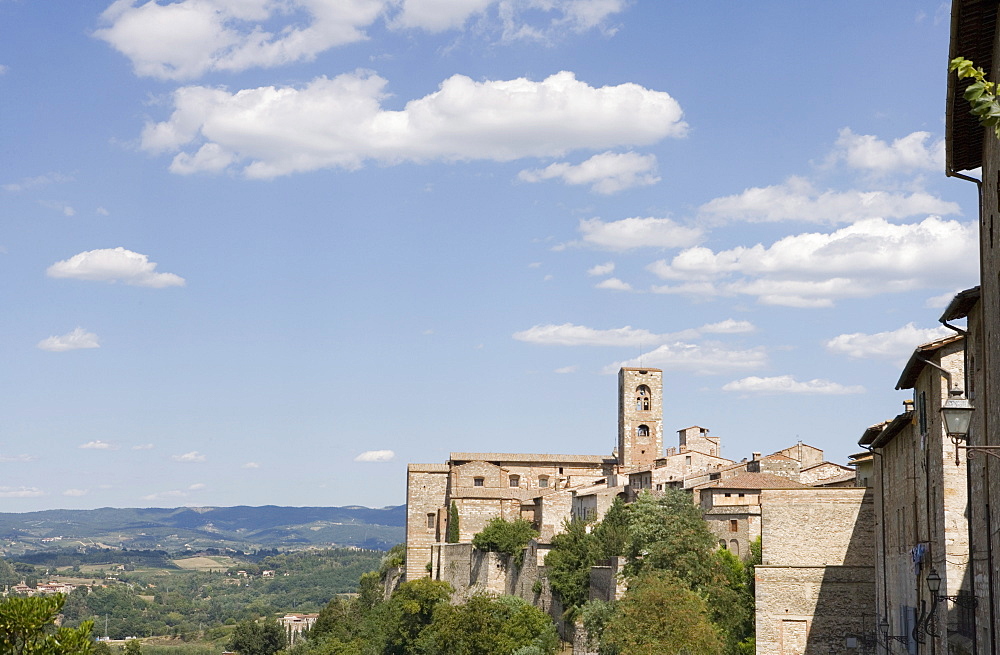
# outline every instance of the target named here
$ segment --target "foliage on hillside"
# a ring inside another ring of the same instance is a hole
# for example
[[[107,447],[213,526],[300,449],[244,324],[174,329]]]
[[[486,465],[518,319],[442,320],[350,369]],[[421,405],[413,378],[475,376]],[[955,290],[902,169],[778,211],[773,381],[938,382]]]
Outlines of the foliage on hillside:
[[[75,628],[65,627],[55,628],[55,622],[65,599],[61,594],[49,597],[9,598],[0,601],[0,653],[22,655],[88,655],[92,652],[91,623],[87,622]]]
[[[313,550],[270,555],[257,562],[240,562],[239,569],[247,572],[247,577],[236,573],[181,570],[168,563],[162,568],[138,568],[128,571],[113,570],[117,581],[111,580],[89,592],[86,587],[80,587],[68,595],[63,611],[67,625],[76,626],[87,620],[94,620],[99,634],[117,638],[157,635],[191,638],[198,636],[221,637],[223,625],[291,612],[317,612],[337,594],[356,592],[364,573],[378,569],[384,558],[382,552],[351,549],[335,549],[322,551]],[[93,572],[100,578],[119,566],[110,564],[107,570]],[[260,575],[264,570],[273,571],[273,577],[264,578]]]
[[[553,548],[546,558],[549,584],[562,601],[570,618],[581,612],[589,633],[598,640],[602,655],[613,655],[619,652],[647,652],[646,646],[625,640],[622,626],[640,620],[632,608],[641,607],[641,602],[652,602],[667,590],[679,586],[705,602],[704,613],[721,639],[719,649],[712,650],[713,639],[688,646],[678,633],[667,630],[649,632],[661,635],[648,652],[674,652],[687,647],[692,652],[706,652],[739,655],[752,643],[754,610],[752,565],[760,561],[743,562],[726,550],[717,549],[715,540],[687,492],[674,490],[659,495],[643,494],[631,505],[617,503],[589,533],[584,523],[568,523],[565,533],[553,539]],[[615,604],[587,603],[590,567],[602,559],[617,555],[626,557],[625,574],[629,587],[624,600]],[[692,600],[684,609],[685,620],[693,620],[702,610]]]
[[[480,550],[498,552],[514,557],[516,561],[520,563],[523,551],[531,539],[536,538],[539,534],[530,521],[523,519],[508,521],[502,518],[492,518],[481,531],[473,536],[472,543],[474,547]]]
[[[428,655],[442,653],[454,655],[553,655],[559,641],[548,615],[519,598],[504,596],[476,595],[463,604],[454,605],[448,602],[453,591],[448,583],[423,578],[403,583],[388,600],[380,599],[373,603],[365,602],[363,596],[352,600],[334,599],[321,613],[306,642],[287,650],[288,655]]]

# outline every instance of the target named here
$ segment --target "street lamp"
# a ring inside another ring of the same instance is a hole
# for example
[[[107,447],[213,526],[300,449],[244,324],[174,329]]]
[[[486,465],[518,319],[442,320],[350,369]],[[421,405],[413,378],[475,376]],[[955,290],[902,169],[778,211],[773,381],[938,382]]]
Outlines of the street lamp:
[[[968,399],[962,397],[964,392],[960,389],[950,389],[949,398],[941,408],[941,412],[947,434],[956,442],[967,438],[974,408]]]
[[[960,606],[970,608],[975,608],[977,604],[977,597],[970,595],[961,595],[953,596],[941,595],[938,593],[941,587],[942,578],[933,567],[932,567],[926,578],[928,588],[932,595],[933,604],[932,611],[938,602],[942,600],[950,600]]]
[[[879,626],[880,633],[882,634],[887,651],[890,647],[890,642],[894,640],[904,644],[909,644],[909,637],[904,635],[888,635],[890,627],[886,617],[883,616],[880,621]]]

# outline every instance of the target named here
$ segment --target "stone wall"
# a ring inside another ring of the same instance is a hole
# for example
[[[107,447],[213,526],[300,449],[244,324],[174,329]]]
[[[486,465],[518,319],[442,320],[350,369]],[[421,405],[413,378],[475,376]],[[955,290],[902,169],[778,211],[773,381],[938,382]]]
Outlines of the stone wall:
[[[431,558],[431,545],[443,539],[444,522],[446,511],[445,506],[448,481],[448,465],[430,464],[409,464],[407,474],[406,573],[406,578],[411,580],[427,575],[426,566]]]
[[[757,655],[827,655],[832,647],[841,650],[846,636],[863,634],[872,627],[875,610],[873,515],[871,491],[860,488],[810,488],[790,490],[761,490],[763,564],[756,569],[756,605]]]

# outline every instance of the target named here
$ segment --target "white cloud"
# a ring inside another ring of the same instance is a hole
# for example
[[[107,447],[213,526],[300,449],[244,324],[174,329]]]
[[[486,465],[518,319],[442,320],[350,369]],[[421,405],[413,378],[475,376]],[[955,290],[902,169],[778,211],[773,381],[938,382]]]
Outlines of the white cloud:
[[[392,460],[396,456],[393,450],[372,450],[363,452],[354,458],[354,461],[359,462],[387,462]]]
[[[189,485],[188,490],[194,491],[201,490],[207,488],[207,485],[204,483],[194,483],[194,484]]]
[[[591,190],[597,193],[608,195],[633,187],[653,185],[662,179],[656,175],[656,155],[641,155],[634,153],[620,153],[606,152],[594,156],[577,165],[568,164],[564,162],[552,164],[542,169],[528,169],[520,171],[518,177],[523,181],[532,183],[553,179],[560,179],[567,185],[591,185]]]
[[[437,32],[458,29],[464,26],[472,17],[483,14],[497,0],[401,0],[401,11],[393,19],[393,26],[400,28],[418,28],[433,32]]]
[[[713,375],[739,370],[750,370],[762,367],[767,364],[767,356],[762,346],[743,350],[733,349],[721,344],[713,343],[694,344],[681,342],[662,345],[650,352],[637,357],[608,365],[602,370],[606,373],[612,373],[623,367],[650,366],[670,370],[681,370],[700,375]]]
[[[681,339],[693,339],[704,333],[732,333],[753,331],[754,327],[749,322],[728,320],[672,333],[656,334],[644,329],[635,329],[630,326],[619,328],[600,330],[570,323],[539,325],[514,334],[513,338],[520,341],[542,345],[579,346],[603,346],[622,347],[649,346],[668,343]]]
[[[611,274],[615,269],[615,262],[606,262],[608,263],[596,265],[587,270],[587,274],[591,276],[602,276]]]
[[[698,208],[702,216],[718,222],[738,221],[755,222],[800,221],[819,223],[849,223],[870,218],[902,218],[911,216],[931,214],[951,215],[961,213],[958,203],[945,201],[921,191],[908,194],[883,191],[850,191],[819,190],[810,181],[800,177],[793,177],[782,184],[765,187],[752,187],[738,194],[714,199]]]
[[[37,497],[45,495],[43,491],[35,487],[14,487],[0,486],[0,498],[26,498]]]
[[[98,335],[85,331],[82,327],[77,327],[72,331],[64,335],[58,336],[51,336],[41,341],[37,344],[37,348],[52,352],[62,352],[79,349],[100,348]]]
[[[569,365],[571,366],[567,366],[555,369],[554,372],[558,374],[569,374],[574,373],[578,370],[578,366],[574,365]]]
[[[945,161],[945,143],[943,138],[927,143],[931,136],[929,132],[918,131],[895,140],[890,144],[873,135],[856,135],[848,128],[844,128],[840,131],[832,159],[845,161],[852,168],[870,171],[876,173],[904,172],[925,170],[932,171],[944,171]]]
[[[179,455],[175,455],[170,458],[175,461],[189,463],[198,463],[206,461],[206,457],[197,451],[193,451]]]
[[[815,379],[801,382],[796,380],[790,375],[770,377],[748,377],[728,383],[721,388],[726,391],[761,394],[804,394],[841,395],[862,393],[866,390],[861,385],[847,386],[838,383],[820,379]]]
[[[615,277],[612,277],[604,280],[595,285],[595,288],[622,291],[631,291],[632,289],[631,285]]]
[[[724,334],[733,334],[753,332],[757,329],[750,321],[739,321],[732,319],[726,319],[716,323],[703,325],[698,331],[705,333]]]
[[[702,230],[694,227],[685,227],[668,218],[644,218],[636,217],[607,222],[595,217],[590,219],[581,219],[578,228],[582,235],[582,243],[602,250],[623,251],[644,247],[661,248],[672,248],[687,247],[699,242],[703,236]],[[554,247],[560,251],[570,245],[577,245],[577,241],[570,244],[564,244]]]
[[[0,454],[0,463],[29,462],[36,460],[37,458],[34,456],[26,454],[12,455],[4,455]]]
[[[6,65],[0,64],[0,75],[2,75],[6,73],[9,69],[10,68]]]
[[[154,448],[154,444],[150,443],[145,443],[147,444],[143,444],[137,445],[132,447],[132,450],[150,450]]]
[[[955,334],[952,330],[941,326],[926,329],[918,328],[911,322],[895,330],[871,334],[859,333],[841,334],[825,342],[824,346],[831,352],[859,359],[877,358],[890,360],[896,362],[906,359],[916,347],[922,344]]]
[[[716,295],[751,295],[763,304],[802,307],[830,307],[837,299],[927,288],[956,287],[978,278],[978,245],[976,224],[945,220],[932,216],[916,224],[894,225],[882,219],[868,219],[830,233],[807,233],[788,236],[767,247],[761,244],[716,252],[704,247],[694,247],[680,253],[670,261],[660,260],[650,265],[649,270],[666,280],[679,281],[679,285],[654,286],[653,291],[661,293],[680,293],[708,297]]]
[[[101,16],[104,27],[95,31],[95,35],[129,58],[137,75],[177,80],[194,78],[212,70],[233,72],[255,67],[272,67],[311,59],[325,50],[367,39],[363,29],[373,23],[386,6],[384,0],[185,0],[166,4],[152,1],[136,6],[135,0],[117,0]],[[276,25],[275,31],[267,31],[270,25]],[[304,26],[298,21],[307,15]]]
[[[46,201],[40,201],[40,203],[43,207],[57,211],[68,217],[72,217],[76,215],[76,209],[66,203],[57,201]]]
[[[101,249],[82,252],[66,260],[60,261],[50,266],[46,272],[49,277],[111,282],[122,281],[129,285],[159,288],[184,285],[186,280],[174,274],[154,272],[158,264],[148,261],[148,256],[118,247],[113,249]]]
[[[256,462],[245,462],[247,463],[243,464],[241,468],[248,469],[258,469],[260,468],[260,464]]]
[[[357,169],[370,160],[385,163],[481,160],[508,161],[525,157],[556,157],[572,150],[648,144],[687,133],[679,104],[667,94],[629,83],[596,88],[580,81],[570,72],[559,72],[539,82],[524,79],[475,81],[463,75],[450,76],[434,93],[408,102],[400,112],[382,109],[387,81],[371,72],[360,71],[331,78],[319,77],[303,87],[263,87],[235,92],[196,86],[180,88],[173,93],[174,112],[168,121],[147,124],[142,134],[142,147],[149,152],[177,152],[170,169],[180,175],[240,165],[247,178],[266,178],[326,168]]]
[[[51,172],[41,175],[27,178],[23,178],[17,182],[7,183],[0,186],[3,190],[11,192],[18,192],[34,188],[43,187],[53,184],[73,181],[74,177],[56,172]]]
[[[565,31],[580,33],[596,28],[612,34],[615,30],[605,26],[607,19],[614,14],[621,12],[628,4],[628,0],[521,0],[515,3],[508,0],[402,0],[400,12],[391,19],[391,26],[398,28],[418,28],[433,32],[459,29],[473,21],[481,29],[489,29],[497,22],[505,41],[524,39],[548,41],[558,37]]]
[[[71,489],[67,489],[62,492],[62,495],[70,497],[80,497],[84,496],[88,494],[88,490],[72,488]]]
[[[167,491],[159,492],[146,495],[141,497],[142,500],[147,500],[147,501],[186,497],[188,493],[182,490],[171,490]]]
[[[83,449],[106,450],[117,450],[117,446],[114,444],[100,440],[96,440],[87,442],[78,446],[78,448]]]

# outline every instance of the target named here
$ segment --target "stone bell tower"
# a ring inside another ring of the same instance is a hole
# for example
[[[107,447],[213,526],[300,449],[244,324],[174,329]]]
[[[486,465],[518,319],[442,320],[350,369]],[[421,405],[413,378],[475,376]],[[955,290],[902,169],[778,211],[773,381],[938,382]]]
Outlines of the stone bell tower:
[[[618,420],[619,424],[618,447],[618,464],[627,468],[650,465],[663,455],[662,414],[662,373],[661,369],[643,368],[622,368],[619,372],[619,397]]]

